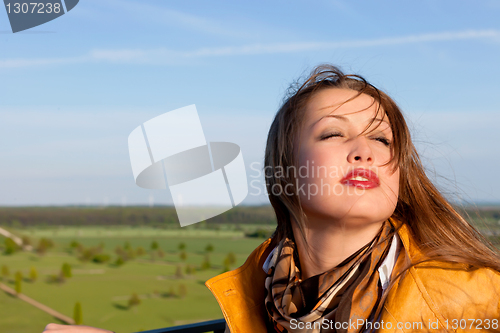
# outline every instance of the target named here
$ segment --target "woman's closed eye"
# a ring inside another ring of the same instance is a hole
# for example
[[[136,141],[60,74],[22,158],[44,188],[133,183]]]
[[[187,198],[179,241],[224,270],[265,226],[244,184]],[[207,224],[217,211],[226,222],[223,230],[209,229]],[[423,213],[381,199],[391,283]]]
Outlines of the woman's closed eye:
[[[381,136],[379,137],[377,137],[373,138],[373,139],[382,143],[386,146],[390,146],[391,145],[391,141],[385,137]]]
[[[335,137],[341,137],[345,136],[341,133],[339,132],[334,132],[332,133],[326,134],[322,136],[321,136],[320,140],[326,140]],[[381,136],[373,138],[373,139],[382,143],[388,147],[391,145],[391,141],[388,139],[382,136]]]
[[[334,137],[343,137],[343,134],[339,132],[331,132],[333,133],[329,133],[321,136],[320,139],[320,140],[324,140]]]

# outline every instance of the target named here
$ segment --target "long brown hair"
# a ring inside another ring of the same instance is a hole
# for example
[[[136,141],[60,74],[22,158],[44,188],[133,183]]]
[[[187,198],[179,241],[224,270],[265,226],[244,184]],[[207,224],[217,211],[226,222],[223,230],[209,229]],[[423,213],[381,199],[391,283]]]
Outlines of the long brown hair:
[[[296,191],[291,195],[286,191],[275,191],[276,187],[283,189],[288,185],[297,183],[294,173],[277,173],[276,170],[286,170],[290,167],[297,167],[297,159],[293,147],[299,134],[305,111],[305,106],[313,95],[321,90],[331,88],[349,89],[357,92],[356,97],[363,93],[371,96],[378,105],[378,112],[384,112],[388,117],[393,134],[392,159],[388,162],[400,170],[399,198],[392,217],[407,225],[417,246],[425,255],[425,259],[420,261],[435,260],[468,264],[471,268],[488,267],[500,271],[500,256],[498,250],[479,232],[464,219],[444,197],[428,178],[413,143],[403,115],[396,103],[385,93],[369,83],[359,75],[345,74],[337,67],[330,65],[320,65],[314,69],[306,79],[291,86],[270,127],[265,153],[264,168],[269,199],[277,217],[278,226],[272,238],[274,243],[286,237],[293,239],[291,219],[297,221],[302,236],[305,242],[304,232],[307,219],[303,211]]]

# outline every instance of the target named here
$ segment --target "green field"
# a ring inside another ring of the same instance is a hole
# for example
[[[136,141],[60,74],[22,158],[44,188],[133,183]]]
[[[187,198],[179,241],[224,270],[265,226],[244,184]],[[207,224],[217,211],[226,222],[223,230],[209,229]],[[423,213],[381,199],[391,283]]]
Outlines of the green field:
[[[108,329],[118,332],[132,332],[221,318],[222,314],[216,300],[204,285],[205,281],[223,271],[223,261],[229,252],[234,252],[236,260],[231,269],[241,265],[253,249],[265,239],[244,237],[243,231],[228,227],[217,230],[188,229],[164,230],[154,228],[114,227],[66,227],[56,227],[8,229],[15,234],[27,236],[34,240],[44,237],[51,239],[55,246],[42,256],[33,252],[17,252],[12,255],[0,255],[0,266],[8,266],[10,275],[3,282],[14,289],[14,272],[19,271],[23,272],[22,293],[72,318],[75,302],[81,302],[84,324]],[[48,322],[60,322],[38,309],[4,292],[0,292],[0,333],[42,332]],[[77,258],[78,252],[74,249],[70,249],[69,244],[75,239],[85,248],[103,245],[103,253],[108,254],[112,262],[116,259],[115,248],[128,246],[135,251],[141,246],[147,252],[118,266],[110,263],[83,262]],[[70,263],[73,277],[66,279],[64,283],[48,282],[49,276],[58,274],[63,263]],[[209,255],[212,268],[201,271],[201,264],[205,257],[207,244],[213,244],[214,250]],[[151,256],[151,244],[155,239],[164,253],[163,258]],[[142,302],[137,306],[128,308],[128,300],[134,292],[138,294]],[[178,247],[181,242],[185,243],[187,258],[181,260]],[[32,283],[28,278],[31,267],[35,267],[39,277]],[[184,278],[174,277],[178,266],[182,267]],[[181,283],[185,286],[186,292],[185,298],[178,295]],[[194,274],[185,274],[187,264],[196,268]]]
[[[251,235],[270,235],[276,224],[271,206],[237,207],[211,220],[182,228],[178,225],[173,207],[111,207],[107,208],[49,207],[0,207],[0,226],[18,236],[30,241],[36,250],[5,254],[7,246],[5,237],[0,236],[0,267],[8,267],[9,275],[0,277],[7,286],[15,288],[14,274],[19,270],[25,278],[21,281],[22,293],[46,305],[67,316],[72,317],[76,301],[82,304],[83,324],[105,328],[120,333],[134,332],[221,318],[222,313],[214,297],[204,285],[205,281],[225,270],[224,262],[229,253],[234,253],[235,262],[229,267],[233,269],[243,264],[247,257],[265,238],[247,237]],[[59,321],[44,312],[5,292],[0,291],[0,333],[25,333],[42,332],[46,324]],[[469,214],[468,219],[496,245],[500,247],[500,208],[495,206],[476,209],[468,208],[463,212]],[[100,247],[101,254],[108,255],[110,260],[104,263],[82,260],[83,254]],[[64,263],[70,264],[73,276],[62,282],[54,281]],[[55,245],[44,254],[37,253],[36,249],[42,238],[50,239]],[[123,265],[115,265],[116,261],[126,248],[136,256],[127,258]],[[214,249],[209,254],[211,268],[202,270],[202,264],[206,257],[208,244],[212,244]],[[137,306],[129,307],[128,303],[133,293],[137,294],[142,302]],[[33,266],[39,275],[34,282],[29,279],[30,270]],[[181,259],[179,243],[185,243],[186,258]],[[150,248],[153,241],[157,242],[162,254]],[[179,266],[184,274],[183,278],[176,276]],[[193,274],[187,274],[185,269],[192,266]],[[69,245],[76,242],[81,243],[79,247]],[[181,289],[185,289],[185,296],[181,296]]]

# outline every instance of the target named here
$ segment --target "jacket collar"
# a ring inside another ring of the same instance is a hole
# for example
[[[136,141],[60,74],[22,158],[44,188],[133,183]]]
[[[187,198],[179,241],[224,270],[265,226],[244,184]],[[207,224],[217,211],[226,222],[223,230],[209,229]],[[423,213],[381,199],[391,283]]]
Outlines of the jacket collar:
[[[409,258],[412,262],[417,259],[422,258],[423,254],[419,248],[416,245],[413,239],[414,237],[412,234],[412,232],[406,223],[403,223],[400,221],[391,217],[389,220],[398,231],[398,235]]]
[[[265,307],[265,282],[266,274],[263,270],[262,267],[269,254],[272,250],[274,246],[269,246],[272,239],[269,238],[254,250],[242,266],[236,269],[216,276],[208,280],[205,284],[215,297],[219,304],[231,333],[250,332],[267,332],[266,323],[267,313]],[[390,218],[390,222],[397,228],[399,237],[408,256],[411,261],[422,256],[422,254],[412,239],[411,231],[407,225],[395,219]],[[395,294],[397,287],[396,285],[391,291],[388,297],[389,307],[393,304],[391,296]],[[401,267],[401,263],[395,265]]]

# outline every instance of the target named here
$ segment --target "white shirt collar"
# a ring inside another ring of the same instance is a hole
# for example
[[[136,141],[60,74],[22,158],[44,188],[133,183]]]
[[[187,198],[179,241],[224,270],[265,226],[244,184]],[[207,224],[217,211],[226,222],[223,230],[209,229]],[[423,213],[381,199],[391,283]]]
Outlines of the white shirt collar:
[[[384,291],[388,286],[390,282],[390,277],[396,262],[397,255],[399,252],[399,248],[400,244],[398,234],[394,234],[390,247],[389,252],[384,260],[378,269],[381,285]]]

